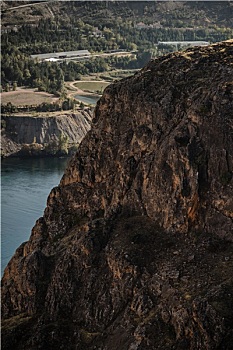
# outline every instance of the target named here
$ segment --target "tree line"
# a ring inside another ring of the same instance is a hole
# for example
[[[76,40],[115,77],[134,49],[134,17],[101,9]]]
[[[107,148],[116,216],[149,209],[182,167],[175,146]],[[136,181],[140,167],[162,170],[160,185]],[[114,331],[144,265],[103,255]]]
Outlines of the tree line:
[[[78,9],[83,16],[83,20],[73,15],[67,21],[60,18],[48,18],[40,20],[37,25],[23,25],[16,31],[12,30],[1,35],[2,52],[1,57],[1,78],[3,89],[7,90],[11,86],[27,86],[59,95],[63,90],[65,81],[80,79],[81,75],[101,72],[111,69],[126,69],[141,68],[152,57],[157,57],[160,53],[156,44],[160,41],[206,40],[212,42],[220,41],[232,38],[233,29],[214,26],[202,28],[185,28],[183,18],[187,16],[187,11],[183,13],[165,14],[164,17],[167,27],[138,29],[135,24],[134,13],[142,11],[142,20],[150,18],[150,11],[146,8],[153,5],[148,4],[141,8],[131,9],[136,4],[131,4],[126,8],[116,3],[112,5],[118,15],[113,16],[111,11],[101,2],[95,5],[86,3],[79,4],[72,3],[66,3],[75,14]],[[91,52],[101,52],[118,49],[134,51],[136,56],[126,57],[100,57],[86,61],[66,62],[59,64],[52,62],[41,62],[31,59],[30,54],[65,51],[80,50],[85,48]],[[174,26],[175,21],[180,21],[179,28],[169,27],[170,21]],[[164,48],[162,52],[170,51],[170,48]],[[106,17],[102,16],[106,12]],[[98,11],[102,12],[100,16]]]
[[[185,28],[185,23],[176,24],[178,28],[174,26],[174,20],[166,27],[154,28],[150,27],[139,30],[135,25],[135,21],[128,19],[124,21],[120,18],[116,18],[106,19],[105,25],[100,22],[96,28],[94,24],[85,23],[80,19],[69,25],[65,25],[50,18],[39,21],[38,25],[33,26],[25,24],[16,31],[13,30],[8,33],[2,33],[2,52],[5,52],[9,46],[18,48],[21,53],[27,55],[51,52],[67,51],[87,49],[91,52],[101,52],[114,49],[138,50],[153,48],[158,41],[203,40],[214,42],[230,39],[233,33],[232,28],[225,28],[214,26],[211,28],[206,27],[200,28]]]
[[[47,61],[39,62],[20,52],[20,50],[13,46],[9,46],[7,50],[2,53],[1,68],[1,81],[3,86],[3,90],[8,91],[10,84],[15,89],[16,86],[27,86],[33,88],[38,88],[39,91],[45,91],[60,96],[64,88],[64,81],[80,80],[82,75],[86,75],[92,73],[100,73],[114,68],[121,69],[126,69],[141,68],[150,58],[152,54],[144,52],[139,52],[134,56],[109,56],[105,58],[99,57],[93,58],[86,61],[78,61],[62,62],[59,64]]]

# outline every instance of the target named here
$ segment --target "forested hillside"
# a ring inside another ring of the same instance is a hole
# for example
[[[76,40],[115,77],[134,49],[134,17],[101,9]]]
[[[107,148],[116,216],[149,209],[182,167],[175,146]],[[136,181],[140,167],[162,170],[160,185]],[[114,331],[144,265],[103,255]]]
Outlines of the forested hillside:
[[[23,7],[21,1],[2,1],[2,83],[5,90],[8,84],[14,82],[19,86],[26,85],[50,92],[58,92],[62,90],[64,80],[75,80],[82,74],[104,71],[115,68],[121,68],[125,69],[140,68],[151,58],[174,50],[174,47],[161,47],[156,44],[160,41],[204,40],[211,42],[216,42],[232,38],[233,32],[233,7],[231,2],[173,2],[141,1],[97,1],[89,2],[71,1],[23,2]],[[59,65],[49,62],[38,63],[31,59],[30,55],[41,53],[88,49],[92,53],[98,53],[113,50],[126,50],[135,54],[123,57],[114,56],[106,58],[99,57],[86,62],[71,62]],[[31,6],[25,6],[28,2]]]

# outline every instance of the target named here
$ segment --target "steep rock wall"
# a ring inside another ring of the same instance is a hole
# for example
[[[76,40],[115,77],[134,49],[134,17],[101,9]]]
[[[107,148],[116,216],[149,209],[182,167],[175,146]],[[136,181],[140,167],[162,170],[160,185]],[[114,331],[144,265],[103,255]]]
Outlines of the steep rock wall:
[[[92,128],[81,144],[77,153],[71,160],[59,185],[50,192],[43,218],[38,219],[29,241],[20,246],[5,270],[2,283],[3,349],[58,349],[146,350],[167,349],[214,350],[231,349],[233,338],[233,301],[232,297],[233,237],[233,208],[232,197],[233,149],[232,126],[233,94],[232,41],[201,48],[194,48],[182,53],[174,53],[151,62],[142,70],[133,76],[111,85],[105,91],[96,108]]]
[[[53,143],[59,143],[61,136],[66,137],[69,145],[79,144],[90,128],[92,117],[92,111],[88,109],[84,109],[86,110],[73,113],[62,113],[61,115],[41,116],[37,117],[29,116],[3,116],[2,120],[4,121],[5,125],[2,135],[2,153],[4,156],[21,155],[23,145],[30,145],[35,144],[43,146]],[[38,155],[43,154],[43,147],[39,147]]]

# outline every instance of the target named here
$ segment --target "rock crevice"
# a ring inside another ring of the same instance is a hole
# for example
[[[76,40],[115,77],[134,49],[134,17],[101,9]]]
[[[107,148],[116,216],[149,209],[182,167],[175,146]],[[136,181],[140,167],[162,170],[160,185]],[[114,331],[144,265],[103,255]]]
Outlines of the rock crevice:
[[[210,350],[231,349],[233,338],[232,268],[233,264],[233,207],[232,194],[233,154],[232,121],[233,99],[232,40],[207,47],[190,49],[179,53],[174,53],[151,62],[144,68],[133,76],[108,86],[96,106],[92,127],[82,142],[76,155],[71,159],[58,187],[54,188],[49,195],[43,218],[39,219],[32,231],[31,239],[19,248],[5,270],[2,282],[3,324],[3,349],[62,349],[143,350],[170,349]]]

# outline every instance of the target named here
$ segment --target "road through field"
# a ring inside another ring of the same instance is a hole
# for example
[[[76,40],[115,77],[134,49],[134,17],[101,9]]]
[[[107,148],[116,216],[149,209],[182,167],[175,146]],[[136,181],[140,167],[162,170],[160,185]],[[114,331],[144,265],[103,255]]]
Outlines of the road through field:
[[[78,80],[71,82],[67,82],[66,86],[68,87],[66,88],[72,88],[70,89],[75,90],[75,93],[81,93],[79,94],[83,93],[87,94],[87,91],[85,91],[81,89],[76,86],[75,85],[75,84],[82,83],[102,83],[106,84],[107,83],[111,83],[104,80]],[[89,92],[90,94],[92,93],[90,92]]]

